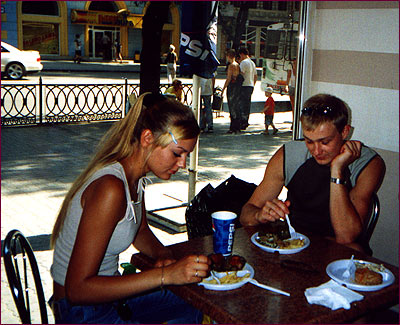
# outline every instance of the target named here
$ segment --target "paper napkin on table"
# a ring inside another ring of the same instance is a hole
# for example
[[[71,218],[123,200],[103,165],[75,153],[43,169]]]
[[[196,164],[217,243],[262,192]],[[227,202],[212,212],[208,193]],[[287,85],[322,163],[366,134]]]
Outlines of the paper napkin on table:
[[[340,309],[338,308],[350,309],[350,304],[355,301],[363,300],[364,296],[353,291],[343,286],[332,280],[331,280],[317,287],[312,287],[305,290],[305,294],[307,301],[311,304],[317,304],[325,306],[333,310]]]

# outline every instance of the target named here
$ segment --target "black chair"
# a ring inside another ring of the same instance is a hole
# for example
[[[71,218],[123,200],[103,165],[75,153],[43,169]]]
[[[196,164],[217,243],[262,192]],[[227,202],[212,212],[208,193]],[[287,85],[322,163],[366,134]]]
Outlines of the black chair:
[[[369,242],[371,238],[379,218],[380,212],[380,204],[379,199],[376,193],[374,192],[372,196],[371,207],[371,215],[365,228],[361,236],[361,242],[367,254],[371,255],[372,257],[372,250],[369,245]]]
[[[23,324],[31,324],[31,319],[30,300],[36,291],[37,300],[39,305],[42,324],[48,324],[48,319],[44,292],[36,259],[34,253],[30,244],[24,235],[18,230],[12,230],[7,235],[4,241],[3,248],[3,257],[5,269],[11,292],[21,320]],[[32,278],[29,273],[29,268],[32,273],[35,285],[35,291],[27,281]]]

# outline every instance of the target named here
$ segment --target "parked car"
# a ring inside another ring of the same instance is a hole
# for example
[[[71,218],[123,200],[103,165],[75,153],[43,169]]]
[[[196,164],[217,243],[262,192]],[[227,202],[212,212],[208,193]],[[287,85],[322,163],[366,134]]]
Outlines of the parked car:
[[[41,59],[39,51],[24,51],[20,50],[15,47],[4,42],[1,42],[1,74],[6,76],[10,79],[17,80],[28,74],[35,73],[41,71],[43,67],[41,63]]]

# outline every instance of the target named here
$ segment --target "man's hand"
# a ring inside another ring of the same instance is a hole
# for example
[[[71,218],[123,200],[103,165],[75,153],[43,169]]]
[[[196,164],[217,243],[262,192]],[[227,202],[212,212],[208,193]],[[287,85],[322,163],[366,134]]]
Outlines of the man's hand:
[[[339,155],[336,156],[331,163],[331,175],[334,177],[343,177],[342,173],[345,168],[350,164],[360,157],[362,143],[359,141],[346,141],[343,145],[340,151]]]
[[[286,201],[284,202],[280,200],[276,199],[271,200],[273,201],[266,201],[265,205],[257,212],[255,216],[256,220],[260,223],[273,222],[281,218],[285,218],[285,214],[289,214],[289,210],[288,208],[290,205],[290,201]]]

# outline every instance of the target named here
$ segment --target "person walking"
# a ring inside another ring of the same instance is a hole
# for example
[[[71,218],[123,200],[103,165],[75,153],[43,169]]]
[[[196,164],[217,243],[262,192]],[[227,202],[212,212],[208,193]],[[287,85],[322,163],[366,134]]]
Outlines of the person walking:
[[[51,244],[54,249],[53,263],[50,270],[53,280],[53,295],[49,302],[54,312],[56,322],[65,324],[100,323],[110,324],[123,323],[161,324],[166,322],[181,324],[202,323],[202,313],[168,290],[163,290],[164,285],[180,285],[200,282],[208,273],[211,262],[207,256],[194,254],[175,260],[172,252],[159,241],[150,229],[146,215],[144,192],[146,181],[146,174],[150,172],[162,180],[168,180],[180,169],[186,167],[186,159],[195,146],[201,131],[192,110],[177,101],[158,94],[145,93],[139,97],[124,119],[114,124],[105,136],[98,151],[87,167],[72,185],[63,202],[52,233]],[[137,273],[121,275],[118,270],[118,255],[130,246],[134,245],[138,250],[154,259],[153,268]]]
[[[169,52],[166,54],[167,72],[168,83],[171,84],[172,84],[173,80],[175,80],[176,76],[176,69],[177,69],[176,65],[177,59],[177,55],[175,51],[175,46],[171,44],[169,48]]]
[[[111,60],[112,54],[111,56],[112,48],[111,40],[108,35],[104,33],[104,34],[101,40],[102,47],[103,53],[103,60]]]
[[[273,123],[274,111],[275,106],[275,102],[272,96],[273,91],[272,87],[267,87],[265,94],[267,98],[266,102],[265,103],[264,108],[262,112],[263,113],[265,114],[265,130],[264,134],[268,135],[269,131],[268,130],[270,125],[273,129],[273,135],[275,135],[278,131],[278,130]]]
[[[123,63],[123,60],[121,51],[121,47],[122,47],[119,39],[117,38],[116,38],[114,43],[115,53],[115,61],[121,60],[120,61],[120,63]]]
[[[80,64],[80,63],[82,59],[82,55],[81,48],[82,44],[80,39],[80,35],[76,33],[74,43],[75,48],[74,63]]]
[[[212,102],[212,98],[215,82],[215,77],[207,79],[200,77],[201,100],[200,121],[200,127],[202,132],[213,133],[213,124],[212,105],[211,100]]]
[[[226,58],[228,62],[227,72],[227,76],[226,80],[222,89],[223,94],[227,89],[227,99],[230,116],[230,127],[228,133],[240,133],[240,123],[241,119],[240,110],[240,95],[241,85],[240,78],[243,82],[243,78],[240,74],[240,67],[235,58],[236,56],[236,51],[233,49],[229,49],[226,54]]]
[[[257,74],[256,67],[255,63],[250,59],[248,50],[245,46],[239,49],[240,61],[240,71],[244,78],[241,90],[241,107],[242,111],[241,124],[241,129],[244,130],[248,127],[249,123],[248,123],[251,107],[251,98],[257,78]]]

